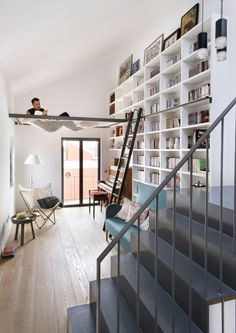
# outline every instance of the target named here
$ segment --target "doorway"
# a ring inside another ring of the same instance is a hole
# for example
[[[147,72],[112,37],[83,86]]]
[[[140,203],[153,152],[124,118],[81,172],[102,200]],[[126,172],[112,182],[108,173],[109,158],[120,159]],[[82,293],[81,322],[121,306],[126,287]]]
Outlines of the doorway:
[[[88,205],[89,193],[89,189],[96,189],[100,176],[100,139],[88,138],[62,138],[61,144],[62,154],[62,195],[63,203],[65,207]]]

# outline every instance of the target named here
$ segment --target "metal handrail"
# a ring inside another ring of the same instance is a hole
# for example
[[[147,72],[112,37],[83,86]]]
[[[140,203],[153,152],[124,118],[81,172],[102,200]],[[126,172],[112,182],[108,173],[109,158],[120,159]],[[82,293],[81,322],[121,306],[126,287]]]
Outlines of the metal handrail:
[[[215,128],[220,122],[236,104],[236,97],[235,97],[217,119],[212,123],[207,130],[196,143],[169,174],[161,184],[157,188],[152,194],[133,216],[126,224],[125,226],[109,244],[99,256],[97,259],[97,264],[99,264],[114,247],[127,231],[144,211],[152,202],[164,188],[168,183],[181,168],[188,160],[193,154],[200,145],[206,140],[209,135]]]
[[[176,189],[176,175],[185,163],[190,160],[190,184],[191,188],[190,201],[190,207],[189,222],[190,226],[189,231],[189,248],[190,252],[189,261],[189,332],[192,332],[192,320],[191,316],[192,300],[191,292],[192,284],[191,272],[192,260],[192,196],[193,154],[202,143],[206,140],[207,144],[206,150],[207,154],[207,185],[208,183],[208,163],[209,137],[211,133],[218,125],[221,121],[221,158],[223,161],[223,151],[224,119],[229,112],[236,104],[236,96],[209,127],[206,131],[193,146],[164,180],[153,192],[145,202],[126,224],[123,228],[99,256],[97,259],[97,296],[96,319],[96,332],[100,333],[101,323],[100,309],[101,285],[101,262],[118,243],[118,257],[121,257],[119,252],[121,239],[133,224],[134,222],[138,220],[138,227],[140,224],[140,216],[144,211],[155,199],[158,204],[158,198],[160,193],[173,177],[174,179],[174,197],[173,226],[172,235],[174,235],[175,221]],[[220,250],[220,279],[219,294],[222,295],[222,311],[224,308],[224,302],[222,290],[222,264],[222,227],[223,189],[223,162],[221,162],[221,187],[220,220],[220,240],[219,244]],[[172,306],[174,310],[175,294],[175,283],[174,279],[175,263],[175,240],[173,240],[174,244],[172,244]],[[140,230],[138,230],[137,273],[137,289],[139,286],[139,275],[140,257],[139,253],[140,247]],[[208,226],[207,217],[206,215],[205,236],[205,241],[207,244],[207,232]],[[205,249],[205,274],[207,274],[207,249]],[[175,324],[174,312],[172,309],[172,327],[173,333]],[[137,330],[139,326],[139,304],[137,310]],[[157,247],[158,229],[156,235],[156,259],[157,257]],[[155,277],[157,274],[157,263],[155,263]],[[158,206],[156,212],[156,228],[157,226],[157,222]],[[236,237],[234,240],[234,250],[236,247]],[[224,326],[224,318],[222,320],[222,330]],[[234,229],[234,238],[236,235],[236,229]],[[206,214],[208,210],[207,203],[206,203]],[[138,289],[138,293],[137,297],[139,297],[139,289]],[[120,264],[118,259],[118,268]],[[222,319],[225,315],[222,313]],[[208,287],[205,284],[205,289]],[[207,277],[205,282],[207,282]]]

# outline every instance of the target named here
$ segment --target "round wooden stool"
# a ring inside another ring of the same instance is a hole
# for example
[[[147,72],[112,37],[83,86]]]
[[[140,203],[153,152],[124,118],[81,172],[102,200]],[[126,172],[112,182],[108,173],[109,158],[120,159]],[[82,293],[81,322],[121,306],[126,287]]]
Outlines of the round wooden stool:
[[[108,197],[108,193],[103,191],[95,190],[89,190],[89,212],[90,214],[91,200],[92,198],[93,210],[93,220],[95,217],[95,204],[96,202],[100,203],[101,211],[102,213],[102,204],[107,201]]]
[[[34,240],[35,236],[33,225],[33,220],[34,222],[37,216],[36,214],[31,214],[33,215],[28,216],[23,219],[17,219],[15,214],[13,217],[12,215],[11,219],[12,223],[16,225],[15,236],[15,240],[17,240],[18,235],[19,225],[21,225],[21,244],[19,245],[23,246],[24,244],[24,228],[25,224],[30,224],[33,238]]]

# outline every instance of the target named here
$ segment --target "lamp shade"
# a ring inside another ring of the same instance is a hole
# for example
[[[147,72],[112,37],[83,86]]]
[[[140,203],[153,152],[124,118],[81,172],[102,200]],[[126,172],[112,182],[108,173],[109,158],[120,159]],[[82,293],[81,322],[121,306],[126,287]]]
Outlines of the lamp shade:
[[[39,155],[35,154],[30,154],[25,161],[24,164],[31,165],[43,164],[43,160],[41,159]]]

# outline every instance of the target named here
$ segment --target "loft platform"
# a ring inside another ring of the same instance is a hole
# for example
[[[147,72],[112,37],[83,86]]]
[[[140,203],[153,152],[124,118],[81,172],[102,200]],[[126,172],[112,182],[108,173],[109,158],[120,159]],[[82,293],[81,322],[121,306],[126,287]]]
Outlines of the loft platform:
[[[55,132],[63,127],[72,131],[77,131],[88,128],[108,128],[118,123],[122,123],[127,122],[127,119],[115,119],[99,117],[79,117],[57,116],[51,116],[33,115],[10,113],[8,117],[14,121],[15,125],[27,125],[34,126],[38,128],[42,129],[48,132]]]

